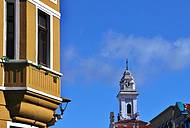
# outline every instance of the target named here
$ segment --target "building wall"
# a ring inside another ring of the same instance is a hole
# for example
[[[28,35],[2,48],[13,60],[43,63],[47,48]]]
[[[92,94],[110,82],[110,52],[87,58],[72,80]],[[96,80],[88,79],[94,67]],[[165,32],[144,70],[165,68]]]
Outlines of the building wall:
[[[0,32],[0,58],[4,57],[3,56],[4,41],[4,28],[3,30],[4,26],[4,2],[0,2],[0,29],[1,27]],[[0,66],[0,87],[3,83],[3,68],[4,67]]]
[[[37,19],[37,7],[34,3],[30,2],[34,0],[29,0],[31,1],[21,1],[20,4],[20,51],[19,49],[20,55],[20,59],[24,59],[32,61],[34,63],[36,63],[37,55],[37,38],[36,40],[37,32],[37,23],[36,25]],[[52,27],[50,27],[54,29],[50,31],[50,32],[52,36],[52,53],[53,57],[51,58],[52,64],[52,69],[58,72],[60,72],[60,26],[60,19],[52,14],[50,14],[48,13],[52,19],[50,23],[52,23]],[[3,29],[0,29],[0,54],[0,59],[3,55],[4,41],[4,36]],[[4,5],[2,1],[0,4],[0,13],[3,15],[0,15],[0,24],[2,27],[4,22],[3,17],[4,13],[3,12],[4,8],[3,10]],[[3,71],[4,66],[0,66],[0,85],[3,85],[4,83],[4,75]],[[59,80],[61,79],[58,79],[58,84],[60,83]],[[47,82],[49,79],[50,78],[47,78]],[[60,4],[58,3],[56,7]],[[55,5],[57,4],[52,3]],[[56,76],[55,73],[54,76]],[[54,80],[52,79],[51,79],[52,81]]]
[[[37,51],[36,46],[36,38],[39,38],[35,36],[37,31],[36,29],[36,25],[37,11],[36,6],[28,1],[27,0],[26,7],[26,16],[27,14],[26,21],[27,34],[26,37],[26,56],[27,60],[32,60],[30,61],[36,62]],[[60,19],[54,16],[52,16],[53,20],[52,18],[53,23],[52,26],[53,30],[49,31],[52,33],[56,33],[57,34],[53,34],[53,69],[59,72],[60,72],[60,54],[57,53],[60,53]],[[48,0],[42,0],[42,2],[47,3],[48,6],[55,8],[53,9],[59,10],[59,1],[58,4],[56,4],[53,3]],[[23,37],[22,41],[23,43],[25,39]],[[23,50],[24,48],[24,44],[22,48]],[[20,55],[24,56],[24,53]],[[23,29],[22,28],[24,34],[24,27]]]
[[[20,1],[20,52],[19,50],[20,54],[19,52],[20,56],[20,59],[26,59],[26,2],[24,1]]]
[[[3,33],[4,23],[4,19],[3,21],[4,17],[3,18],[4,14],[4,2],[0,2],[0,28],[1,26],[0,33],[0,57],[4,56],[3,55],[3,46],[4,40],[3,42],[4,38],[3,39],[4,36],[4,31]]]
[[[19,59],[25,59],[34,62],[26,65],[19,63],[16,64],[16,62],[8,64],[7,63],[2,66],[0,65],[0,86],[4,85],[5,88],[0,87],[0,128],[7,128],[7,121],[11,121],[20,122],[28,124],[32,124],[29,122],[36,122],[35,126],[45,126],[46,128],[48,122],[49,122],[54,118],[53,114],[56,109],[61,102],[60,93],[60,75],[53,71],[51,72],[44,68],[39,69],[36,65],[37,53],[37,20],[38,16],[36,3],[43,3],[44,6],[41,8],[48,8],[50,12],[41,9],[50,15],[52,26],[50,29],[53,28],[50,32],[52,34],[53,48],[52,46],[53,54],[52,52],[53,58],[52,69],[60,73],[60,23],[59,12],[60,2],[61,1],[57,0],[57,5],[49,0],[20,0],[20,25],[19,29],[20,34],[19,41]],[[3,29],[0,29],[0,59],[4,54],[4,48],[5,41],[4,32],[4,0],[2,0],[3,2],[0,2],[0,27]],[[6,88],[12,88],[10,87],[19,88],[26,87],[32,89],[29,91],[23,91],[22,97],[18,98],[17,91],[16,91],[11,95],[7,93]],[[16,104],[12,104],[14,100],[13,97],[20,100]],[[53,14],[55,11],[55,15]]]
[[[25,3],[26,2],[21,2],[20,7],[20,15],[21,13],[20,20],[20,25],[21,23],[20,30],[21,31],[20,38],[20,58],[23,59],[32,60],[30,61],[36,62],[36,58],[37,54],[36,50],[36,17],[37,12],[36,6],[32,3],[28,1]],[[56,54],[60,52],[60,19],[54,16],[52,16],[53,18],[53,29],[51,32],[51,33],[55,33],[57,34],[53,34],[53,69],[59,72],[60,70],[60,55],[58,54]],[[59,11],[59,0],[58,0],[57,4],[54,3],[49,0],[42,0],[42,2],[43,2],[57,11]],[[26,16],[27,14],[27,18]]]
[[[3,91],[0,91],[0,124],[1,128],[5,128],[3,127],[2,126],[2,122],[3,124],[2,119],[3,121],[7,121],[11,120],[10,117],[8,109],[6,107],[6,103]]]
[[[7,128],[7,122],[2,120],[0,120],[0,126],[3,128]]]
[[[51,2],[51,0],[41,0],[41,1],[52,8],[57,11],[60,12],[60,0],[57,0],[57,4],[55,4],[55,3]],[[53,1],[53,0],[52,1]]]
[[[20,48],[19,52],[20,56],[20,59],[25,59],[29,60],[33,62],[36,62],[36,37],[36,6],[32,3],[28,1],[21,1],[20,4]],[[53,30],[52,32],[57,34],[53,34],[53,70],[60,72],[60,55],[58,54],[56,54],[60,52],[60,19],[56,18],[58,17],[53,16]],[[4,34],[4,29],[0,29],[0,57],[1,59],[4,55],[4,45],[5,41]],[[56,5],[55,3],[54,3],[49,0],[42,0],[40,1],[52,8],[56,11],[59,12],[60,8],[60,1],[58,0]],[[2,2],[0,2],[0,27],[3,28],[4,28],[4,1]],[[0,66],[0,85],[3,85],[3,68],[4,67]],[[30,0],[32,1],[34,0]]]
[[[32,61],[35,62],[36,62],[36,9],[35,5],[27,1],[26,6],[26,16],[27,14],[26,21],[26,26],[27,30],[26,41],[27,41],[26,44],[27,42],[26,47],[26,54],[27,58],[26,56],[27,59]]]
[[[20,56],[20,59],[26,59],[36,63],[37,53],[37,46],[36,48],[37,43],[36,40],[37,42],[36,32],[37,32],[36,28],[37,12],[36,5],[32,2],[30,1],[38,1],[36,0],[30,0],[26,1],[21,1],[20,4],[20,48],[19,52]],[[51,30],[51,33],[55,33],[57,34],[53,34],[53,59],[53,69],[59,72],[60,70],[60,55],[58,54],[56,54],[60,52],[60,19],[54,16],[52,16],[53,30]],[[54,10],[56,13],[56,10],[59,14],[59,9],[60,5],[59,0],[57,2],[57,4],[54,3],[49,0],[41,0],[41,4],[43,1],[43,4],[47,4],[47,7]],[[0,59],[3,55],[4,41],[4,30],[5,29],[0,29]],[[1,28],[3,28],[4,24],[4,10],[4,4],[2,1],[0,4],[0,24]],[[0,82],[1,84],[1,79]]]
[[[53,39],[54,44],[53,47],[53,57],[54,55],[53,64],[53,69],[59,72],[60,72],[60,54],[56,54],[59,53],[60,53],[60,20],[58,18],[54,17],[53,18],[53,30],[54,28],[53,34],[54,32]]]

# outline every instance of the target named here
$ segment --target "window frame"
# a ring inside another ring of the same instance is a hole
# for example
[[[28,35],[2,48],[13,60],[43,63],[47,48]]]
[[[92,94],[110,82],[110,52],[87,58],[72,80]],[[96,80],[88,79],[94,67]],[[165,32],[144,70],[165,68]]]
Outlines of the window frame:
[[[49,61],[49,66],[46,66],[42,65],[42,67],[50,69],[54,70],[53,69],[53,14],[47,10],[47,9],[40,6],[36,6],[36,64],[39,65],[38,58],[38,41],[39,43],[38,36],[38,11],[40,11],[48,15],[49,15],[49,37],[50,35],[49,39],[50,45],[49,43],[50,51],[49,56],[50,54]]]
[[[17,59],[18,61],[19,57],[19,51],[20,47],[19,49],[20,43],[19,45],[20,41],[19,43],[20,37],[20,29],[19,31],[20,25],[20,1],[18,0],[4,0],[4,45],[3,56],[7,56],[7,2],[12,3],[14,3],[14,58],[12,59]]]
[[[6,1],[6,56],[10,58],[8,59],[14,59],[15,57],[15,16],[16,18],[15,13],[15,2],[13,1]],[[13,16],[9,16],[9,15],[8,11],[9,12],[8,8],[9,10],[8,6],[12,6],[13,8],[13,10],[11,10],[13,14]],[[8,30],[10,26],[9,25],[8,27],[9,23],[13,24],[12,29],[11,27],[11,31]],[[10,35],[12,36],[12,41],[14,42],[12,42],[8,39]],[[9,52],[8,50],[11,48],[11,49]],[[13,49],[13,53],[12,51]],[[12,53],[9,53],[10,52]]]
[[[50,46],[50,42],[51,44],[50,39],[50,15],[49,15],[46,13],[38,9],[38,37],[37,37],[38,39],[38,64],[42,65],[49,68],[50,66],[50,56],[51,58],[50,53],[51,55]],[[45,20],[44,24],[45,22],[44,26],[39,24],[40,17],[41,17]],[[44,34],[45,41],[43,41],[40,43],[39,44],[40,37],[41,39],[40,35],[43,34]],[[42,54],[42,57],[40,57],[39,52]],[[40,45],[41,47],[40,49],[39,47]],[[40,61],[42,62],[39,62]]]

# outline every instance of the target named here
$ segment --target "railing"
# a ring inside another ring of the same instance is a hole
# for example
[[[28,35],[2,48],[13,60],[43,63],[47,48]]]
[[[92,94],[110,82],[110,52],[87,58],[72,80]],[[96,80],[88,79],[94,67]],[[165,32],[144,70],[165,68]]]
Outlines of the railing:
[[[22,63],[13,63],[9,62],[4,64],[5,75],[4,80],[5,78],[5,87],[29,87],[55,96],[60,96],[60,76],[55,73],[49,71],[42,68],[26,62]]]
[[[54,95],[59,96],[60,88],[59,89],[60,85],[60,78],[57,76],[48,72],[37,68],[33,66],[28,66],[26,70],[27,70],[27,76],[26,74],[27,78],[26,77],[27,81],[27,85],[32,88],[45,92],[49,94],[50,94]]]

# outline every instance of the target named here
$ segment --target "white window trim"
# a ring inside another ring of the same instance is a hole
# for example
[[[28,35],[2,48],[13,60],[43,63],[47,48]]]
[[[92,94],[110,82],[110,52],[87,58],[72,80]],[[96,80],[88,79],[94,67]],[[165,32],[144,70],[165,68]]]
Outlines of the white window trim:
[[[38,9],[36,5],[36,64],[38,64]]]
[[[50,69],[53,69],[53,15],[50,15]]]
[[[44,8],[39,7],[41,6],[36,6],[36,64],[38,64],[38,10],[42,11],[48,15],[50,16],[50,67],[49,68],[53,70],[53,16],[50,12],[49,14],[49,11]]]
[[[16,0],[15,3],[15,31],[16,29],[15,34],[15,59],[17,59],[18,61],[19,57],[20,45],[20,0]]]
[[[49,6],[38,0],[28,0],[29,2],[39,7],[44,9],[45,10],[49,12],[49,14],[50,14],[58,18],[59,20],[61,16],[61,13],[57,11]]]
[[[57,0],[49,0],[55,4],[57,4]]]
[[[23,128],[39,128],[34,126],[33,126],[20,123],[16,123],[8,121],[7,122],[7,128],[10,128],[12,126]]]
[[[12,91],[23,91],[24,90],[36,93],[41,95],[44,96],[57,100],[61,102],[63,101],[63,99],[59,97],[51,95],[41,91],[28,87],[6,87],[0,86],[0,90],[4,90],[7,91],[5,90]]]

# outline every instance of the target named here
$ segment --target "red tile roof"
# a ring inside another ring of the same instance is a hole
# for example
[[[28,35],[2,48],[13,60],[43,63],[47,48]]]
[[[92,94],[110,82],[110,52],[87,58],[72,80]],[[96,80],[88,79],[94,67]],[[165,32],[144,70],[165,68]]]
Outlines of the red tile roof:
[[[135,128],[132,126],[130,126],[118,125],[117,128]],[[152,128],[149,126],[138,126],[138,128]]]
[[[148,124],[149,123],[139,120],[121,120],[117,122],[116,121],[115,126],[118,128],[133,128],[133,126],[138,126],[138,128],[152,128],[146,124]]]

